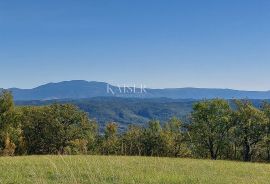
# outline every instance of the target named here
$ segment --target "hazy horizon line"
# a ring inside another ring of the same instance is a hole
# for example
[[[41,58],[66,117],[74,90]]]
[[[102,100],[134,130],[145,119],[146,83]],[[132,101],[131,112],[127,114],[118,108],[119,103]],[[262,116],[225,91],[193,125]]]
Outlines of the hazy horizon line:
[[[126,85],[126,87],[131,87],[132,85],[121,84],[117,83],[112,83],[103,81],[91,80],[75,79],[73,80],[66,80],[49,82],[45,82],[42,84],[30,87],[7,87],[9,88],[1,87],[0,85],[0,89],[5,89],[7,90],[12,89],[16,89],[29,90],[37,88],[45,85],[52,84],[56,84],[64,82],[72,82],[79,81],[90,82],[105,83],[114,86],[119,87],[117,86],[124,87],[122,86]],[[192,86],[174,87],[148,87],[146,84],[146,88],[149,89],[155,89],[159,90],[166,89],[189,89],[210,89],[229,90],[239,91],[254,92],[269,92],[270,90],[268,89],[263,90],[245,89],[239,89],[227,87],[200,87]],[[138,83],[137,84],[138,86]]]

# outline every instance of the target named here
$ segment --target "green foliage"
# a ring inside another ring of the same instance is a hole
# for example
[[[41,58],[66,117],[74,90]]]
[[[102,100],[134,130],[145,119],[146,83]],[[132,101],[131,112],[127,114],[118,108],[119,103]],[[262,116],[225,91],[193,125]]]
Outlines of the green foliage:
[[[68,100],[60,100],[38,101],[17,101],[16,103],[19,105],[33,105],[37,106],[46,105],[57,103],[73,104],[77,106],[82,110],[88,113],[90,117],[94,117],[99,123],[99,128],[104,131],[107,123],[113,121],[117,122],[119,126],[119,131],[127,130],[128,126],[135,123],[138,125],[142,126],[146,124],[150,121],[154,119],[159,120],[162,124],[170,119],[174,116],[180,118],[184,120],[187,115],[192,111],[192,105],[195,100],[173,100],[164,98],[152,99],[142,99],[120,98],[101,97],[97,98]]]
[[[194,110],[192,114],[192,123],[190,126],[190,132],[192,141],[196,148],[197,154],[203,154],[210,155],[210,159],[216,159],[220,156],[223,149],[226,149],[227,144],[228,146],[229,131],[231,127],[231,110],[229,105],[227,101],[218,99],[212,100],[199,102],[194,105]]]
[[[174,117],[165,124],[164,127],[162,134],[161,134],[163,138],[164,142],[165,149],[164,149],[166,153],[166,156],[183,157],[190,157],[192,156],[191,151],[187,143],[188,143],[188,136],[186,131],[183,131],[184,127],[182,122],[178,119],[175,117]]]
[[[268,119],[265,132],[263,139],[261,154],[262,154],[263,160],[268,160],[266,161],[270,162],[270,104],[266,102],[263,105],[262,111],[263,111],[267,118]]]
[[[111,122],[106,125],[105,134],[104,138],[103,139],[101,147],[101,151],[102,153],[107,155],[110,154],[117,154],[119,149],[119,141],[117,133],[118,127],[118,126],[115,122]]]
[[[24,134],[28,154],[63,154],[66,146],[74,147],[74,141],[80,140],[84,140],[86,145],[88,145],[88,141],[92,141],[91,133],[93,136],[95,133],[94,123],[90,121],[87,115],[83,112],[78,110],[78,108],[72,105],[56,105],[58,104],[53,105],[40,107],[25,107],[21,109],[23,113],[22,120],[22,127]]]
[[[17,143],[19,138],[20,134],[18,123],[18,118],[14,105],[13,98],[12,94],[8,91],[3,91],[0,95],[0,153],[3,155],[13,155],[15,152],[16,147],[15,143]]]
[[[130,125],[126,131],[119,131],[121,127],[115,122],[108,123],[102,132],[98,132],[97,123],[89,118],[88,114],[81,110],[75,105],[65,103],[40,106],[24,106],[16,107],[14,104],[12,94],[7,91],[3,91],[0,96],[0,154],[8,156],[30,154],[90,154],[148,156],[171,157],[184,157],[222,159],[229,159],[249,161],[270,161],[270,105],[266,101],[261,108],[256,108],[251,102],[238,100],[233,103],[220,99],[200,101],[194,104],[192,113],[190,115],[190,121],[186,122],[174,117],[163,123],[158,120],[152,120],[148,122],[147,126],[138,126]]]
[[[252,155],[254,155],[256,151],[254,148],[255,148],[258,143],[262,140],[265,134],[266,128],[267,125],[269,120],[264,113],[264,112],[258,109],[254,108],[250,102],[244,101],[245,102],[237,100],[236,103],[237,109],[234,113],[234,122],[235,128],[234,132],[239,144],[243,147],[243,160],[245,161],[249,161],[252,159]]]
[[[125,155],[137,155],[141,156],[143,152],[144,148],[142,140],[144,131],[141,127],[133,125],[129,126],[128,130],[124,133],[122,137],[124,146],[123,151],[124,153],[121,154]]]

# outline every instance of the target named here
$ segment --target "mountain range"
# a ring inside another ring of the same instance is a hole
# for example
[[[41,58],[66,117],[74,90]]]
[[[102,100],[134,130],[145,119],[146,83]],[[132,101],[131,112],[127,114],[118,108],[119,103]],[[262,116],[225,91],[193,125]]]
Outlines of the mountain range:
[[[99,82],[91,81],[91,82],[80,80],[75,80],[71,81],[66,81],[55,83],[50,83],[31,89],[27,89],[11,88],[7,90],[13,91],[12,92],[15,100],[19,101],[32,100],[41,100],[64,99],[77,99],[99,97],[112,97],[135,98],[159,98],[182,99],[197,99],[195,100],[204,99],[218,98],[231,99],[241,99],[245,98],[250,99],[270,99],[270,91],[245,91],[229,89],[222,89],[200,88],[173,88],[155,89],[145,88],[127,87],[123,87],[114,86],[104,82]]]
[[[11,88],[7,90],[12,91],[15,101],[17,105],[45,105],[55,103],[70,103],[75,105],[84,111],[88,113],[90,118],[96,119],[100,126],[101,130],[104,129],[106,123],[111,121],[118,122],[120,127],[119,128],[123,130],[127,128],[128,125],[133,124],[145,125],[149,120],[156,119],[165,122],[174,116],[179,118],[184,121],[188,120],[189,115],[192,110],[193,103],[199,100],[204,99],[218,98],[231,99],[241,99],[246,98],[251,99],[258,108],[264,99],[270,99],[270,91],[261,92],[259,91],[243,91],[227,89],[190,88],[148,89],[122,87],[114,86],[104,82],[90,82],[79,80],[74,80],[72,81],[65,81],[57,83],[50,83],[31,89],[25,89]]]

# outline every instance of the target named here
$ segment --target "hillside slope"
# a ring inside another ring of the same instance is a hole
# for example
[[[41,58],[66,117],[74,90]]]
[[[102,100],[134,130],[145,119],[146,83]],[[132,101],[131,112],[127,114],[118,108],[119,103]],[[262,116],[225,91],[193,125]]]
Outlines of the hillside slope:
[[[186,99],[184,100],[179,99],[177,100],[173,99],[161,98],[148,99],[132,98],[105,97],[96,97],[96,98],[68,100],[53,100],[41,101],[37,100],[33,101],[16,101],[16,105],[43,105],[57,103],[69,103],[74,104],[84,111],[89,113],[90,118],[96,119],[102,130],[104,127],[105,123],[113,121],[119,123],[121,130],[126,129],[130,124],[145,125],[149,121],[154,119],[158,120],[162,123],[166,121],[175,116],[181,119],[186,122],[189,120],[189,115],[192,110],[193,104],[199,100]],[[263,100],[251,100],[256,107],[261,107]],[[232,103],[232,99],[228,101]]]
[[[148,88],[143,91],[139,88],[135,88],[135,93],[133,88],[125,88],[121,87],[113,86],[107,83],[101,82],[90,82],[79,80],[75,80],[73,81],[67,81],[56,83],[51,83],[47,84],[31,89],[24,89],[12,88],[10,89],[13,93],[15,100],[39,100],[62,99],[76,99],[98,97],[114,97],[137,98],[159,98],[186,99],[205,99],[218,98],[231,99],[235,98],[240,99],[246,98],[253,99],[270,99],[270,91],[243,91],[227,89],[219,89],[197,88],[185,88],[151,89]]]
[[[224,161],[200,160],[173,158],[136,157],[110,156],[28,156],[26,157],[0,157],[0,168],[4,168],[0,173],[1,183],[25,184],[32,183],[59,183],[72,184],[76,183],[85,184],[91,183],[95,184],[123,184],[130,183],[153,184],[151,183],[159,184],[168,183],[172,184],[176,183],[191,184],[252,184],[256,183],[261,184],[268,184],[270,175],[270,164],[247,163]]]
[[[69,103],[74,104],[84,111],[89,113],[90,118],[96,119],[102,129],[104,127],[105,123],[113,121],[119,123],[121,129],[126,129],[128,125],[133,124],[141,125],[145,125],[149,121],[155,119],[164,122],[168,120],[174,116],[184,120],[191,111],[194,100],[175,100],[163,98],[151,99],[122,98],[110,97],[100,97],[98,98],[83,99],[73,100],[59,100],[37,101],[16,101],[16,105],[43,105],[55,103]]]

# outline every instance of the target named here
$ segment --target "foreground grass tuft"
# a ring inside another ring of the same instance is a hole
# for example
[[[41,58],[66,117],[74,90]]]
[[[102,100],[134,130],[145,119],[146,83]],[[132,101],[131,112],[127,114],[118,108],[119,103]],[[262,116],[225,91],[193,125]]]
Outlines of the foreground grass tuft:
[[[216,184],[230,183],[245,184],[257,184],[269,183],[270,173],[270,165],[266,164],[233,162],[227,161],[195,160],[190,159],[135,157],[109,156],[28,156],[24,157],[0,157],[0,183],[58,183],[68,184],[95,183],[109,184],[113,183],[117,184],[126,183],[172,183],[195,184],[199,183]]]

